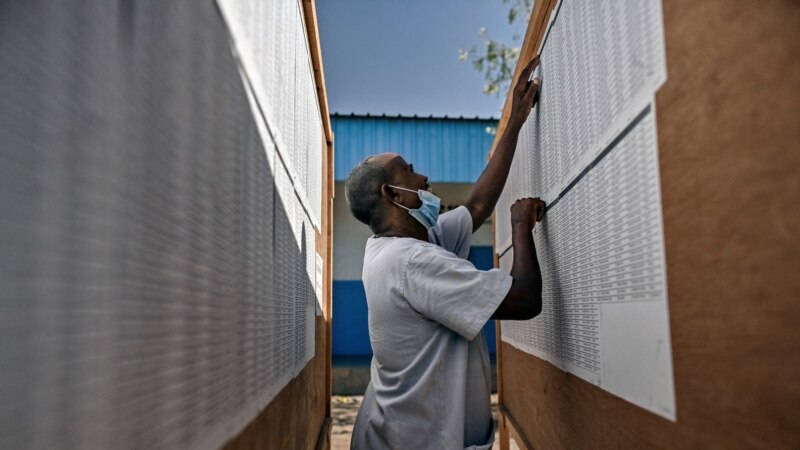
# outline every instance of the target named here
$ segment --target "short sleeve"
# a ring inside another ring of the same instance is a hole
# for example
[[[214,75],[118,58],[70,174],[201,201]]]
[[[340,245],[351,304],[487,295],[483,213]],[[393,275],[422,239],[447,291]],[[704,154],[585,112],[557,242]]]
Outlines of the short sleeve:
[[[505,297],[512,284],[512,277],[497,269],[486,271],[476,269],[472,263],[453,254],[437,246],[427,244],[418,246],[413,252],[408,262],[405,274],[403,293],[410,306],[426,317],[437,322],[458,333],[471,341],[490,318]]]
[[[462,258],[466,259],[469,253],[473,226],[472,218],[467,208],[462,205],[441,215],[436,225],[430,228],[428,232],[429,242],[436,244]]]

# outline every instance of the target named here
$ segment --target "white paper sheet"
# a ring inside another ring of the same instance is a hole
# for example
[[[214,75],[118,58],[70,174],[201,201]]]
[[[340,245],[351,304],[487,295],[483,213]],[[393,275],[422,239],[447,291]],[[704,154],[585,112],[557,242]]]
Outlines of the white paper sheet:
[[[672,374],[669,322],[655,124],[655,117],[651,107],[647,107],[613,146],[588,168],[548,211],[544,221],[538,224],[534,236],[543,279],[543,312],[531,321],[503,321],[501,338],[512,345],[547,361],[633,403],[671,420],[676,419]],[[500,267],[510,273],[513,256],[513,248],[500,257]]]
[[[654,93],[666,80],[666,70],[660,0],[647,0],[625,3],[606,0],[589,2],[570,0],[562,0],[556,12],[551,17],[551,25],[545,45],[541,50],[541,78],[540,99],[520,132],[517,151],[507,184],[498,205],[511,205],[515,199],[525,197],[540,197],[549,202],[555,200],[575,179],[631,122],[650,102]],[[511,246],[511,231],[508,207],[498,207],[495,243],[500,254]]]
[[[322,307],[323,296],[324,276],[324,261],[321,255],[315,252],[315,287],[316,309],[316,315],[321,316],[323,312]]]

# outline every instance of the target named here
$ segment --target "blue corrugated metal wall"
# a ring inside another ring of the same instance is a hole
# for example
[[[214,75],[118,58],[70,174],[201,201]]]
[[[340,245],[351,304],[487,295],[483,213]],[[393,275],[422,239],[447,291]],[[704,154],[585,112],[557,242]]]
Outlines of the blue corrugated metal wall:
[[[473,183],[484,169],[494,137],[487,129],[493,130],[497,124],[496,119],[430,118],[342,115],[334,114],[331,119],[336,142],[335,161],[335,180],[345,180],[350,170],[367,156],[384,152],[395,152],[401,154],[408,162],[413,164],[417,172],[427,175],[432,182],[450,182]]]

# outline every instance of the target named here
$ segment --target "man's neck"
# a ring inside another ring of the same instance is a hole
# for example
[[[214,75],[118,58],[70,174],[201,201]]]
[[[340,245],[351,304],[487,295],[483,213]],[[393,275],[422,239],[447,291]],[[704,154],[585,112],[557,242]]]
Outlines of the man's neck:
[[[427,242],[428,240],[428,234],[426,229],[420,224],[415,222],[413,223],[406,223],[393,226],[389,226],[375,232],[375,237],[402,237],[413,238]]]

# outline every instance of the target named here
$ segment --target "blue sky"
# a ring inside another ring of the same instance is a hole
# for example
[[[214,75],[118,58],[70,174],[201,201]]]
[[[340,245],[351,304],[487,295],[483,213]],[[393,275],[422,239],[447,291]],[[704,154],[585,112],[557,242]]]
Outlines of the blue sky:
[[[513,32],[524,33],[523,25],[509,26],[507,21],[508,7],[500,0],[317,0],[317,9],[329,105],[332,112],[355,113],[483,117],[499,117],[505,91],[500,98],[483,95],[484,78],[469,63],[458,61],[458,49],[481,43],[478,32],[483,25],[493,38],[510,44]]]

